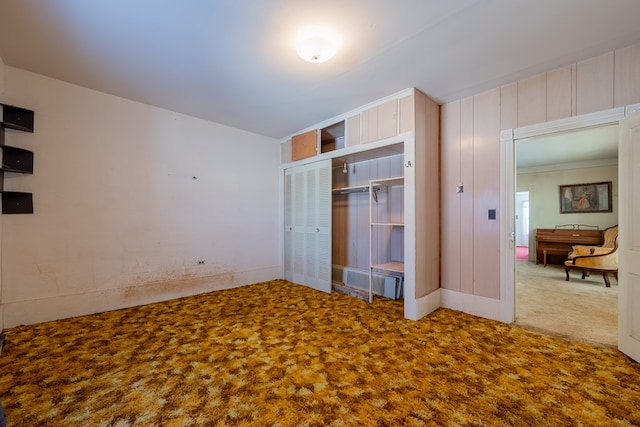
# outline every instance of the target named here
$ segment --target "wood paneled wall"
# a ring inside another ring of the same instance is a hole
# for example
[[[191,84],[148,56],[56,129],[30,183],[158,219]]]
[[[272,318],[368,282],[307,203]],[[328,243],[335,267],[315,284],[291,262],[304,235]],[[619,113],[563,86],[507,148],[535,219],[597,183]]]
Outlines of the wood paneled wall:
[[[443,105],[441,125],[442,177],[441,181],[442,221],[442,288],[496,299],[500,298],[499,246],[500,154],[500,130],[525,126],[613,108],[640,102],[640,44],[611,52],[525,79],[470,97]],[[497,212],[496,220],[488,220],[488,209],[496,208]],[[464,184],[464,193],[456,193],[457,183]]]

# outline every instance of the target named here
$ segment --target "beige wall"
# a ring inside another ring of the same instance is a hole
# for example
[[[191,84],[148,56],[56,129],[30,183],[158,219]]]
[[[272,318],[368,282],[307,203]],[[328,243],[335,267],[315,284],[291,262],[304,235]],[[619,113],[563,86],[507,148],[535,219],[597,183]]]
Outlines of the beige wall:
[[[33,192],[34,215],[2,215],[2,305],[6,327],[119,308],[281,277],[278,228],[279,142],[273,139],[108,95],[7,66],[5,70],[5,102],[35,110],[34,134],[12,132],[6,142],[34,151],[34,175],[14,175],[4,181],[9,190]]]
[[[535,248],[535,229],[540,228],[553,228],[557,225],[568,224],[583,224],[597,226],[602,230],[618,223],[618,165],[613,165],[596,167],[568,169],[535,173],[525,173],[517,175],[517,191],[529,191],[532,202],[530,216],[530,248]],[[612,186],[612,212],[559,214],[559,185],[594,182],[606,182],[611,180]],[[530,260],[536,260],[532,249]]]
[[[634,45],[554,70],[442,106],[442,269],[442,288],[495,299],[500,299],[499,242],[499,222],[501,211],[497,211],[497,221],[487,220],[487,209],[499,209],[500,191],[499,171],[500,167],[500,130],[514,128],[613,108],[640,102],[640,45]],[[464,183],[464,193],[457,194],[454,187],[459,182]]]

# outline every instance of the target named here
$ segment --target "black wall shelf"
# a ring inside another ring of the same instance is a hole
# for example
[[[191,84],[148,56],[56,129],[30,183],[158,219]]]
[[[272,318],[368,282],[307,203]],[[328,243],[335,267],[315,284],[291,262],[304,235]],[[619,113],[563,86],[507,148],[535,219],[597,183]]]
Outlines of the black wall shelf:
[[[2,192],[2,214],[33,214],[33,208],[32,193],[20,192]]]
[[[34,132],[34,112],[30,110],[23,108],[5,104],[0,104],[2,108],[2,125],[6,128],[26,132]]]
[[[2,154],[2,159],[1,170],[7,172],[11,172],[31,174],[33,173],[33,152],[20,148],[8,146],[1,146]]]
[[[4,176],[5,172],[28,174],[33,174],[33,152],[25,149],[5,145],[5,130],[9,129],[24,132],[33,132],[34,126],[34,112],[30,110],[5,104],[0,104],[2,111],[2,120],[0,123],[0,142],[1,156],[2,160],[0,170],[0,189],[2,204],[2,214],[33,214],[33,208],[32,193],[4,191]]]

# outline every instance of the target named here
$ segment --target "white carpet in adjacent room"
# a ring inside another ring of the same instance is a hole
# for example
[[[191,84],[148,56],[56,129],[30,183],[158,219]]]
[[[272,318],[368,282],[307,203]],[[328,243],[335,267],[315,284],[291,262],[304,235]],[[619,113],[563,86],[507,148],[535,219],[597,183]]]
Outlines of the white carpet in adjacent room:
[[[516,260],[516,324],[548,333],[586,342],[617,347],[617,320],[618,286],[617,281],[611,276],[611,288],[606,288],[601,275],[593,274],[582,281],[580,271],[572,271],[569,283],[565,279],[565,272],[563,266],[537,264],[523,260]]]

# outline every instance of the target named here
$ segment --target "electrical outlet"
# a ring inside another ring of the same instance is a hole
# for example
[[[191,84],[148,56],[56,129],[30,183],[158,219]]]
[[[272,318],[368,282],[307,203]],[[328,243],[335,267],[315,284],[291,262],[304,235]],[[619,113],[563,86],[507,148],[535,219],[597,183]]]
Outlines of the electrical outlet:
[[[489,209],[488,212],[488,219],[491,220],[496,220],[496,209]]]
[[[201,261],[198,261],[199,266],[200,265],[205,264],[205,261],[203,260],[199,260]]]

